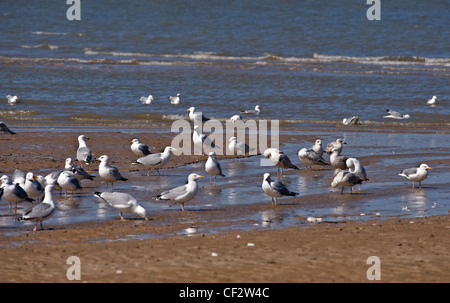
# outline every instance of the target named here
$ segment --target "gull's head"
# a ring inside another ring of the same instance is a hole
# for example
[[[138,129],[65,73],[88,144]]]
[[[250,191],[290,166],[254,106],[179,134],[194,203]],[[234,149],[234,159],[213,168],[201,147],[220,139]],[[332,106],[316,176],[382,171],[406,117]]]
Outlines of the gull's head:
[[[141,142],[136,138],[132,140],[128,143],[133,144],[138,144]]]
[[[168,153],[179,150],[175,148],[170,146],[167,146],[166,148],[165,146],[164,153]]]
[[[66,167],[68,165],[72,165],[72,158],[67,158],[65,161]]]
[[[187,109],[187,111],[192,112],[196,111],[195,110],[195,107],[189,107],[191,108]]]
[[[215,152],[209,152],[209,154],[208,155],[213,158],[215,157]]]
[[[2,175],[4,176],[0,177],[0,179],[3,185],[4,184],[8,184],[10,179],[9,178],[7,175]]]
[[[103,155],[98,158],[96,159],[102,162],[103,163],[108,163],[109,161],[109,157],[107,155]]]
[[[146,220],[147,222],[148,218],[146,216],[146,211],[142,206],[138,205],[137,205],[134,210],[135,213]]]
[[[315,143],[318,145],[321,145],[322,144],[322,140],[320,139],[316,139]]]
[[[429,167],[426,163],[425,165],[424,163],[420,165],[420,168],[426,170],[431,170],[432,168],[433,167]]]
[[[34,175],[32,172],[28,172],[26,175],[26,180],[33,181],[35,180]]]
[[[79,143],[80,142],[84,142],[84,141],[89,139],[90,138],[84,135],[79,135],[78,138]]]
[[[204,176],[196,174],[197,173],[191,173],[188,177],[188,181],[194,181],[198,179],[204,178]]]
[[[231,142],[235,141],[236,143],[237,139],[236,137],[231,137],[229,140],[229,142]]]
[[[406,114],[402,116],[404,117],[402,118],[406,119],[410,118],[410,115],[408,114]]]
[[[269,182],[271,178],[270,175],[270,173],[265,173],[263,176],[263,181],[265,181]]]
[[[336,140],[337,143],[344,144],[348,144],[342,139],[340,138]]]

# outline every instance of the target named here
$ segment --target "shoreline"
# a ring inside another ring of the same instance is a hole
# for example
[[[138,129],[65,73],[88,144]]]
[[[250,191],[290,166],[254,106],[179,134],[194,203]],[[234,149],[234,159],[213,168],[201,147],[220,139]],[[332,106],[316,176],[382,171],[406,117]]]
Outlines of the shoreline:
[[[323,204],[328,208],[347,206],[354,207],[369,198],[387,199],[393,194],[417,195],[446,185],[429,179],[423,191],[411,191],[409,182],[393,178],[401,185],[382,190],[376,177],[356,195],[341,195],[334,193],[305,194],[294,199],[281,199],[278,206],[270,206],[270,199],[248,204],[206,207],[202,204],[214,199],[205,196],[198,207],[189,207],[182,213],[177,206],[152,213],[148,222],[129,215],[124,223],[118,219],[118,214],[96,221],[51,224],[51,219],[44,223],[45,231],[30,232],[30,225],[2,228],[2,234],[19,231],[8,236],[0,236],[0,263],[3,273],[0,282],[66,282],[67,257],[78,256],[82,263],[82,282],[324,282],[370,282],[366,276],[367,269],[366,258],[374,255],[380,257],[382,268],[381,282],[450,282],[449,257],[447,253],[450,243],[447,236],[450,220],[447,214],[434,215],[426,210],[392,218],[383,214],[380,218],[368,216],[353,220],[343,220],[336,222],[327,221],[307,223],[308,210]],[[77,135],[58,132],[47,133],[35,131],[0,137],[3,150],[0,160],[2,174],[10,174],[16,169],[49,172],[62,167],[65,159],[77,149]],[[132,176],[130,182],[138,182],[147,169],[132,165],[130,160],[135,157],[129,149],[129,141],[135,136],[152,147],[152,151],[159,151],[171,142],[174,133],[134,133],[97,131],[85,133],[92,138],[88,143],[97,157],[104,153],[110,155],[115,165]],[[183,156],[169,162],[167,172],[204,161],[206,156]],[[279,142],[288,146],[300,141],[313,141],[313,134],[282,134]],[[301,175],[316,182],[322,178],[328,182],[330,170],[319,169],[315,171],[301,171]],[[83,198],[97,187],[103,188],[103,182],[97,178],[80,194]],[[383,155],[376,155],[362,157],[375,170]],[[286,214],[290,216],[288,226],[272,227],[271,221],[284,220]],[[264,227],[264,219],[254,215],[275,212],[275,217]],[[450,159],[434,160],[428,164],[447,167]],[[408,159],[412,157],[409,153],[394,156],[400,159]],[[258,175],[253,182],[260,191],[260,180]],[[234,185],[221,184],[220,191]],[[436,152],[446,152],[446,148],[436,147]],[[287,177],[296,176],[296,172],[287,171]],[[339,137],[341,129],[330,133]],[[94,173],[98,164],[88,167]],[[230,155],[220,159],[233,159]],[[2,215],[7,220],[11,215]]]

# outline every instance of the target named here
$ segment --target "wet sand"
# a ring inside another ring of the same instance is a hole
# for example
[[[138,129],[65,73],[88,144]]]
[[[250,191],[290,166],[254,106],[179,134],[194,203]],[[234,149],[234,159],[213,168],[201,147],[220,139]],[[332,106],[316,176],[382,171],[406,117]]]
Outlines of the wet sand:
[[[0,237],[0,267],[2,271],[0,282],[67,282],[66,272],[69,267],[65,262],[69,256],[78,256],[81,262],[81,281],[86,282],[370,282],[365,274],[371,265],[365,264],[369,256],[379,256],[381,263],[381,282],[450,282],[449,230],[450,218],[446,215],[417,218],[397,218],[362,221],[323,222],[310,225],[301,224],[280,229],[249,228],[245,230],[225,228],[236,224],[235,219],[249,226],[258,224],[250,219],[242,219],[239,214],[264,210],[283,209],[288,211],[295,206],[295,202],[273,206],[268,203],[257,205],[244,205],[184,212],[169,210],[149,215],[149,222],[134,218],[123,222],[118,219],[74,224],[51,224],[51,219],[44,223],[45,231],[29,232],[29,226],[19,228],[22,232]],[[50,139],[45,133],[33,132],[24,132],[14,136],[1,136],[0,172],[10,175],[16,167],[22,170],[49,171],[62,167],[68,151],[76,150],[77,142],[74,133],[53,133]],[[108,136],[104,146],[95,148],[96,156],[107,153],[121,170],[131,172],[138,170],[147,171],[130,163],[133,154],[124,152],[129,146],[129,141],[134,135],[129,133],[87,132],[93,143]],[[173,134],[157,134],[139,133],[139,139],[154,146],[162,147],[170,144]],[[172,167],[199,161],[198,156],[180,156],[167,167]],[[325,197],[319,195],[309,195],[308,203],[321,203]],[[191,236],[180,235],[178,231],[190,229],[199,230]],[[223,226],[225,231],[216,233],[202,231]],[[96,179],[91,187],[103,186],[100,180]],[[364,158],[366,162],[376,161],[376,156]],[[339,204],[342,196],[332,195]],[[359,199],[365,195],[354,195],[351,199]],[[280,141],[285,142],[293,137],[289,136]],[[306,218],[298,217],[299,222],[304,222]],[[311,141],[314,137],[302,136]],[[388,190],[379,194],[389,195]]]

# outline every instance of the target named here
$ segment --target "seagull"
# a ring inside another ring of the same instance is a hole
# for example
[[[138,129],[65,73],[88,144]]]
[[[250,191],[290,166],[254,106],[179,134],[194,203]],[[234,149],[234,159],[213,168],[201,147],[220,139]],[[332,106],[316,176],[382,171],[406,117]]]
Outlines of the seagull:
[[[356,184],[360,184],[363,182],[355,173],[351,173],[351,172],[338,169],[335,171],[335,175],[331,185],[334,188],[338,187],[342,187],[341,193],[342,195],[345,187],[350,187],[351,193],[353,192],[352,189]]]
[[[32,221],[36,223],[32,231],[36,231],[38,227],[38,222],[42,230],[44,229],[42,223],[45,220],[49,219],[55,213],[56,209],[55,202],[53,196],[53,192],[55,188],[53,185],[47,185],[45,188],[45,195],[44,199],[40,204],[34,205],[31,209],[26,211],[22,214],[20,218],[16,219],[17,221],[26,220]]]
[[[71,171],[77,179],[81,181],[82,180],[84,179],[93,180],[95,176],[89,174],[86,170],[81,167],[78,166],[73,163],[72,158],[67,158],[65,164],[65,170],[67,171]]]
[[[159,169],[165,166],[170,159],[171,153],[173,151],[174,151],[178,150],[170,146],[168,146],[164,149],[164,153],[156,153],[145,156],[138,159],[137,158],[137,163],[143,164],[145,166],[149,168],[148,172],[147,173],[148,177],[150,174],[150,169],[156,169],[160,176]]]
[[[136,138],[129,142],[131,145],[131,149],[134,154],[141,157],[144,156],[151,154],[151,152],[148,145],[140,142],[138,138],[137,140]]]
[[[210,183],[212,183],[212,176],[214,176],[214,183],[215,185],[216,177],[219,176],[225,177],[225,176],[222,172],[221,166],[220,165],[216,159],[215,157],[215,153],[214,152],[210,152],[208,156],[208,158],[205,164],[205,170],[210,176]]]
[[[359,160],[355,158],[348,158],[346,161],[346,165],[349,169],[349,172],[354,173],[363,181],[368,181],[367,174],[365,169],[361,164]]]
[[[337,169],[347,169],[347,161],[348,157],[340,155],[339,152],[339,147],[334,147],[336,148],[333,148],[330,154],[330,161],[331,165]]]
[[[67,199],[67,192],[71,191],[71,197],[73,200],[73,193],[75,190],[82,189],[80,182],[75,176],[73,172],[69,171],[62,171],[59,175],[57,181],[57,183],[61,188],[65,190],[65,196]]]
[[[331,154],[332,150],[334,148],[338,150],[338,154],[340,154],[342,152],[343,146],[342,144],[347,144],[343,139],[339,138],[336,141],[328,143],[326,147],[325,151],[327,154]]]
[[[235,156],[241,155],[245,155],[249,154],[249,152],[254,150],[254,148],[250,148],[246,143],[238,141],[236,137],[232,137],[229,139],[228,150],[230,151],[231,155],[237,155]],[[237,161],[237,157],[235,157],[235,162]]]
[[[246,110],[242,110],[241,113],[244,114],[250,114],[259,115],[261,110],[261,109],[260,105],[256,105],[254,109]]]
[[[242,122],[242,116],[237,114],[235,115],[233,115],[230,119],[229,121],[234,124],[235,123],[239,121],[240,122]]]
[[[91,150],[87,147],[86,142],[87,139],[90,139],[84,135],[79,135],[78,138],[79,146],[77,150],[77,160],[80,161],[85,162],[85,164],[89,165],[92,161],[92,155]]]
[[[109,166],[109,162],[110,158],[106,155],[101,155],[97,160],[101,161],[101,162],[99,166],[99,174],[102,179],[106,181],[106,190],[108,182],[111,183],[111,192],[113,189],[113,183],[117,181],[127,181],[128,179],[123,177],[116,166],[110,165]]]
[[[271,161],[277,166],[278,170],[278,174],[281,175],[283,169],[287,169],[291,168],[297,170],[299,170],[299,168],[293,164],[291,162],[287,155],[286,155],[281,151],[275,148],[270,148],[265,150],[263,154],[265,158],[270,158]]]
[[[435,105],[437,100],[437,98],[438,97],[434,96],[426,102],[428,103],[426,104],[431,105]]]
[[[356,115],[350,118],[344,118],[343,120],[343,124],[347,126],[348,125],[357,125],[359,121],[359,117],[360,116]]]
[[[25,180],[24,188],[23,188],[27,194],[29,198],[35,198],[39,201],[43,197],[44,193],[44,189],[40,183],[38,182],[36,178],[32,172],[28,172],[26,175]]]
[[[136,199],[130,195],[126,193],[116,192],[94,192],[94,196],[101,199],[107,203],[111,206],[119,211],[119,215],[121,220],[125,220],[123,216],[123,212],[132,213],[136,214],[143,218],[147,221],[149,220],[146,215],[146,210],[140,205],[138,203]]]
[[[10,130],[3,121],[0,121],[0,134],[3,135],[4,133],[8,133],[12,135],[15,135],[16,133]]]
[[[11,203],[15,202],[15,213],[17,213],[17,203],[23,202],[24,201],[31,202],[35,201],[33,199],[29,198],[27,194],[23,188],[18,184],[13,184],[10,180],[8,176],[4,175],[0,178],[2,182],[0,186],[0,198],[3,196],[9,203],[11,209]]]
[[[184,185],[176,187],[167,191],[165,191],[158,195],[152,198],[159,200],[164,200],[173,203],[180,203],[182,211],[184,211],[184,203],[189,201],[193,199],[197,193],[198,189],[197,179],[205,177],[194,173],[191,173],[188,177],[188,183]]]
[[[180,94],[179,92],[175,97],[171,96],[168,97],[169,100],[171,104],[172,104],[176,105],[181,103]]]
[[[16,104],[19,99],[16,95],[13,96],[8,94],[7,96],[6,94],[6,98],[8,102],[8,104]]]
[[[386,112],[389,114],[383,117],[385,118],[402,119],[406,119],[410,118],[410,115],[408,114],[402,114],[398,112],[390,110],[386,108]]]
[[[419,182],[419,187],[421,190],[421,183],[428,175],[428,170],[429,170],[433,169],[426,164],[422,164],[417,168],[411,168],[402,170],[398,175],[401,176],[405,177],[409,180],[413,182],[412,188],[415,188],[415,182]]]
[[[200,112],[195,113],[195,107],[190,107],[190,108],[186,110],[189,111],[189,119],[194,122],[200,121],[203,122],[210,120],[210,119],[206,117]]]
[[[142,96],[140,99],[140,100],[142,103],[143,104],[151,104],[152,101],[154,101],[154,97],[152,95],[148,95],[148,97]]]
[[[324,166],[327,165],[331,165],[325,161],[322,156],[321,156],[316,152],[312,149],[302,148],[303,149],[299,150],[298,155],[299,159],[306,165],[306,169],[308,169],[308,165],[312,170],[312,165],[320,165]]]
[[[276,205],[277,203],[277,199],[278,197],[287,196],[296,196],[299,194],[297,193],[289,191],[282,181],[278,180],[272,181],[269,173],[265,173],[263,177],[262,188],[265,194],[272,198],[272,205]]]
[[[321,156],[323,156],[324,151],[322,145],[322,140],[320,139],[316,139],[315,144],[309,148],[315,151],[315,152]]]
[[[194,127],[193,136],[192,134],[193,143],[197,146],[202,148],[202,150],[208,151],[215,148],[219,148],[207,135],[200,133],[200,128],[197,124]]]

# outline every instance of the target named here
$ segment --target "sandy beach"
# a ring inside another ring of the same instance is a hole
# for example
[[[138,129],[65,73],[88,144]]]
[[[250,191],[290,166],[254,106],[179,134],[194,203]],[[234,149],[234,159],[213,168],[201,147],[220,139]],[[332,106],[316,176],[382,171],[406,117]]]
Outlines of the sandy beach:
[[[45,230],[31,232],[29,226],[16,227],[20,231],[0,238],[0,266],[2,270],[0,282],[72,282],[67,279],[66,273],[69,267],[66,262],[70,256],[77,256],[81,262],[81,282],[361,282],[375,282],[367,279],[368,264],[367,259],[371,256],[377,256],[381,263],[381,282],[450,282],[449,238],[450,218],[446,215],[417,218],[385,218],[377,220],[361,221],[320,222],[310,225],[301,224],[281,229],[266,229],[228,230],[218,233],[197,232],[191,236],[181,235],[177,231],[193,228],[205,231],[212,227],[231,226],[239,213],[278,209],[289,209],[295,205],[288,203],[275,206],[265,203],[260,205],[248,205],[200,211],[165,211],[149,215],[150,220],[146,221],[133,217],[125,221],[115,218],[98,222],[85,222],[78,224],[62,224],[52,225],[50,220],[44,223]],[[41,132],[24,132],[17,135],[0,137],[2,149],[0,172],[10,175],[15,168],[26,170],[53,170],[60,167],[67,156],[67,150],[77,150],[76,136],[71,133],[52,133],[51,139]],[[122,151],[129,148],[129,141],[134,134],[97,132],[87,134],[95,140],[108,136],[108,141],[98,153],[111,155],[115,163],[123,172],[147,169],[130,164],[130,154]],[[169,144],[173,134],[138,134],[142,141],[151,141],[153,146],[164,146]],[[180,156],[167,167],[173,167],[199,161],[198,156]],[[101,180],[97,179],[86,191],[102,186]],[[323,197],[308,197],[309,203],[320,202]],[[6,234],[11,230],[3,229],[1,233]],[[248,221],[249,227],[256,222]],[[298,217],[299,222],[307,219]],[[12,214],[1,214],[7,217]]]

